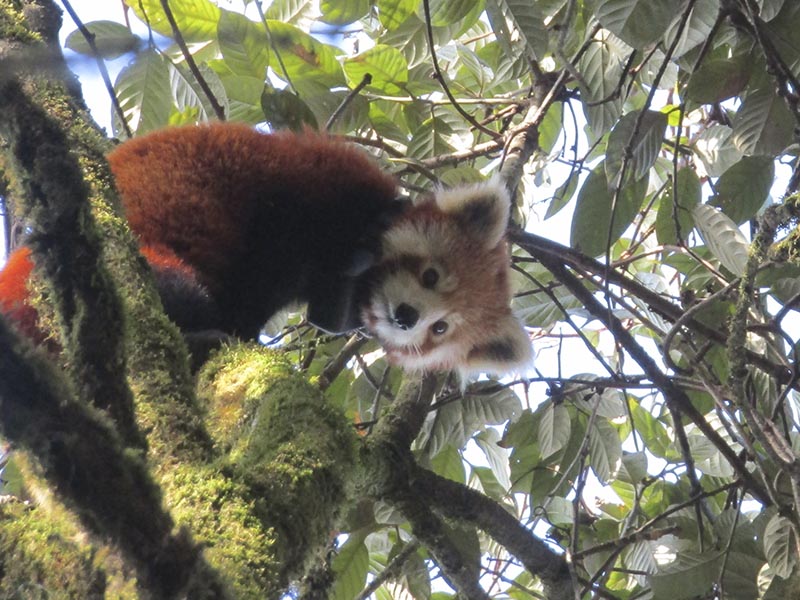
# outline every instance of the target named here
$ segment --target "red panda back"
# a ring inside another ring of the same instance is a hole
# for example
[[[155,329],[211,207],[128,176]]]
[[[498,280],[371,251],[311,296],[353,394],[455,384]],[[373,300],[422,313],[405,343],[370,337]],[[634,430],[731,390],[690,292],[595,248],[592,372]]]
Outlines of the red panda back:
[[[262,134],[243,124],[218,123],[207,125],[165,129],[121,144],[108,157],[130,226],[143,245],[164,245],[192,268],[217,301],[223,319],[222,330],[245,337],[254,337],[268,317],[291,300],[307,300],[322,293],[318,288],[328,284],[331,273],[341,273],[370,232],[384,226],[380,218],[389,211],[396,194],[396,182],[359,149],[315,132]]]

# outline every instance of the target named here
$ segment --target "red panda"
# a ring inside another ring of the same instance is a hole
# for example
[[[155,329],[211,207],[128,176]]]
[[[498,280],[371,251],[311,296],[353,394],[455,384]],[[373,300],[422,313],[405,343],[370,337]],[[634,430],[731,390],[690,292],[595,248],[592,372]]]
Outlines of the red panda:
[[[358,148],[319,134],[282,132],[264,135],[242,124],[220,123],[165,129],[122,143],[108,157],[128,222],[154,272],[166,313],[186,332],[215,330],[245,339],[255,339],[270,316],[292,301],[308,302],[308,320],[326,330],[339,333],[363,325],[383,345],[391,361],[409,370],[457,369],[465,373],[480,371],[503,373],[522,368],[530,359],[530,341],[510,310],[509,261],[505,230],[509,212],[509,196],[499,181],[437,192],[434,197],[409,207],[397,200],[397,183]],[[0,274],[0,310],[36,339],[35,312],[23,301],[25,274],[18,263],[30,263],[27,250],[19,250]]]

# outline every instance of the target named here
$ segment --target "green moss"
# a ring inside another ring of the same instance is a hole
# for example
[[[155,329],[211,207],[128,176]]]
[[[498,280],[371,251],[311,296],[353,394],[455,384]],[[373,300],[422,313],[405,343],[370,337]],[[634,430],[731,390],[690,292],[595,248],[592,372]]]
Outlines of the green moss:
[[[196,539],[202,541],[204,552],[210,564],[220,571],[233,588],[237,598],[254,600],[274,596],[264,592],[272,589],[278,579],[279,568],[272,549],[275,543],[274,533],[254,516],[251,503],[245,499],[249,494],[243,485],[231,481],[212,468],[196,468],[177,465],[169,474],[165,474],[163,487],[170,504],[174,507],[172,513],[178,525],[190,528]]]
[[[68,528],[61,526],[48,515],[19,501],[9,500],[0,506],[0,598],[72,598],[80,600],[102,599],[106,597],[106,576],[102,569],[97,568],[94,554],[88,545],[75,543]]]
[[[20,2],[15,0],[0,0],[0,37],[5,40],[12,40],[25,43],[40,41],[40,37],[30,30],[27,25]]]
[[[352,428],[343,415],[327,404],[321,392],[295,371],[283,354],[255,345],[240,345],[220,352],[201,371],[198,384],[198,397],[207,403],[209,427],[221,453],[228,453],[223,461],[224,469],[253,492],[256,513],[264,523],[269,523],[276,531],[275,555],[282,567],[279,583],[281,587],[302,573],[307,562],[327,541],[346,493],[345,487],[353,467],[356,439]]]

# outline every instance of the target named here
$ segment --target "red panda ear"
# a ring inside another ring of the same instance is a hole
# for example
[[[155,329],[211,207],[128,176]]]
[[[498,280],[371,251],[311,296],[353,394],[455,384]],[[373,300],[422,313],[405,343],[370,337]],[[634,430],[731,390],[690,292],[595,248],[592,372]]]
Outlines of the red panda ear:
[[[523,372],[532,366],[533,359],[531,342],[523,326],[510,312],[498,324],[493,332],[470,350],[467,356],[467,363],[462,369],[462,375],[482,372],[497,375],[503,375],[515,372]]]
[[[435,196],[435,203],[444,212],[456,219],[464,229],[477,239],[483,242],[486,248],[495,248],[504,237],[510,215],[510,196],[500,176],[494,176],[488,180],[477,184],[461,186],[455,188],[438,190]]]

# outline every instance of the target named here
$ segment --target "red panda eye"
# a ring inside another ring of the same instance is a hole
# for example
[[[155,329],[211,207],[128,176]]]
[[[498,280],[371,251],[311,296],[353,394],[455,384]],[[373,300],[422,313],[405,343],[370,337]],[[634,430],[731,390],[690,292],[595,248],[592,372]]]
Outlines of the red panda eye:
[[[442,335],[447,331],[448,327],[448,323],[444,320],[439,320],[432,324],[431,330],[434,335]]]
[[[430,289],[435,286],[439,279],[439,273],[433,268],[427,268],[422,274],[421,281],[424,288]]]

